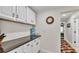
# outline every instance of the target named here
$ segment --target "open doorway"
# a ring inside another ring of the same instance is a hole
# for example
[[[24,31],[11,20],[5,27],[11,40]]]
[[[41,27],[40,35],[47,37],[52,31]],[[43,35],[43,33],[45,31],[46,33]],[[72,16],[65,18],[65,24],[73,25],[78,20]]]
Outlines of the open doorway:
[[[76,43],[73,45],[73,43],[74,42],[72,41],[77,42],[75,41],[74,40],[77,40],[74,38],[78,38],[75,36],[77,36],[76,33],[77,29],[76,31],[77,28],[75,27],[77,27],[75,23],[73,22],[75,22],[74,19],[75,19],[73,15],[74,15],[75,12],[70,11],[69,13],[69,11],[67,12],[62,13],[61,22],[61,53],[76,53],[76,49],[75,49],[74,45],[76,45]]]
[[[61,23],[61,39],[64,39],[64,23]]]

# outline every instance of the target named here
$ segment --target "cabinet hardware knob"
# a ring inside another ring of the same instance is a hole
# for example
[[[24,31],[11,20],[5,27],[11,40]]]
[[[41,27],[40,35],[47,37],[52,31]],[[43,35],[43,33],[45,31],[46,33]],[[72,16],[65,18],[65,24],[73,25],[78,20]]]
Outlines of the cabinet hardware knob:
[[[76,41],[73,42],[76,43]]]
[[[27,6],[24,7],[27,8]]]
[[[17,18],[20,16],[16,15],[16,19]]]
[[[40,43],[38,42],[35,44],[38,45]]]
[[[32,19],[31,22],[34,22]]]
[[[17,53],[17,52],[18,51],[14,52]]]
[[[76,23],[76,21],[73,22]]]
[[[33,45],[30,46],[33,47]]]
[[[29,46],[31,44],[26,45]]]
[[[36,40],[33,41],[36,42]]]
[[[14,15],[16,14],[12,13],[12,17],[14,17]]]
[[[76,31],[73,32],[76,33]]]

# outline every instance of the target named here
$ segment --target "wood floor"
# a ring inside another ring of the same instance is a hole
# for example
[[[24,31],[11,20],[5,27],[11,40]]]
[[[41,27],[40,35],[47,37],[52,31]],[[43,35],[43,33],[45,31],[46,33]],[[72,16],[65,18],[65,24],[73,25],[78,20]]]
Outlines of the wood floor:
[[[69,43],[63,39],[61,39],[61,53],[76,53],[75,49],[71,47]]]

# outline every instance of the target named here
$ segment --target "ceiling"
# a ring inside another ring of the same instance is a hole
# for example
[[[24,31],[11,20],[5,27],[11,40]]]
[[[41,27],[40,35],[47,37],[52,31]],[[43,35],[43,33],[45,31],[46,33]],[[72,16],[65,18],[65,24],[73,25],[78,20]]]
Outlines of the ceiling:
[[[74,15],[78,16],[79,15],[75,13],[79,13],[79,12],[78,8],[77,10],[74,10],[62,13],[61,17],[62,15],[61,20],[63,22],[67,22],[71,16],[72,17]]]
[[[61,14],[62,18],[61,21],[65,22],[64,21],[66,22],[69,17],[74,13],[72,12],[79,11],[79,6],[30,6],[36,13],[40,13],[52,10],[56,10],[61,11],[59,12],[64,14],[65,13],[67,15],[63,16]]]
[[[50,10],[57,9],[61,8],[61,6],[32,6],[30,7],[38,13],[48,11]]]
[[[58,9],[62,10],[66,10],[65,11],[68,9],[69,10],[75,9],[79,9],[79,6],[30,6],[32,9],[38,13],[45,12],[51,10],[57,10],[55,9],[60,10]]]

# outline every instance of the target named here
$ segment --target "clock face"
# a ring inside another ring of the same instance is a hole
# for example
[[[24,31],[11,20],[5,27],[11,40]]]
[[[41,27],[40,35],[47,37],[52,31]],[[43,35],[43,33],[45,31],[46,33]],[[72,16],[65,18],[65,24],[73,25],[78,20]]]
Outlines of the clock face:
[[[48,22],[52,22],[52,19],[50,18],[49,17]]]
[[[47,17],[46,20],[47,24],[52,24],[54,22],[54,18],[51,16]]]

